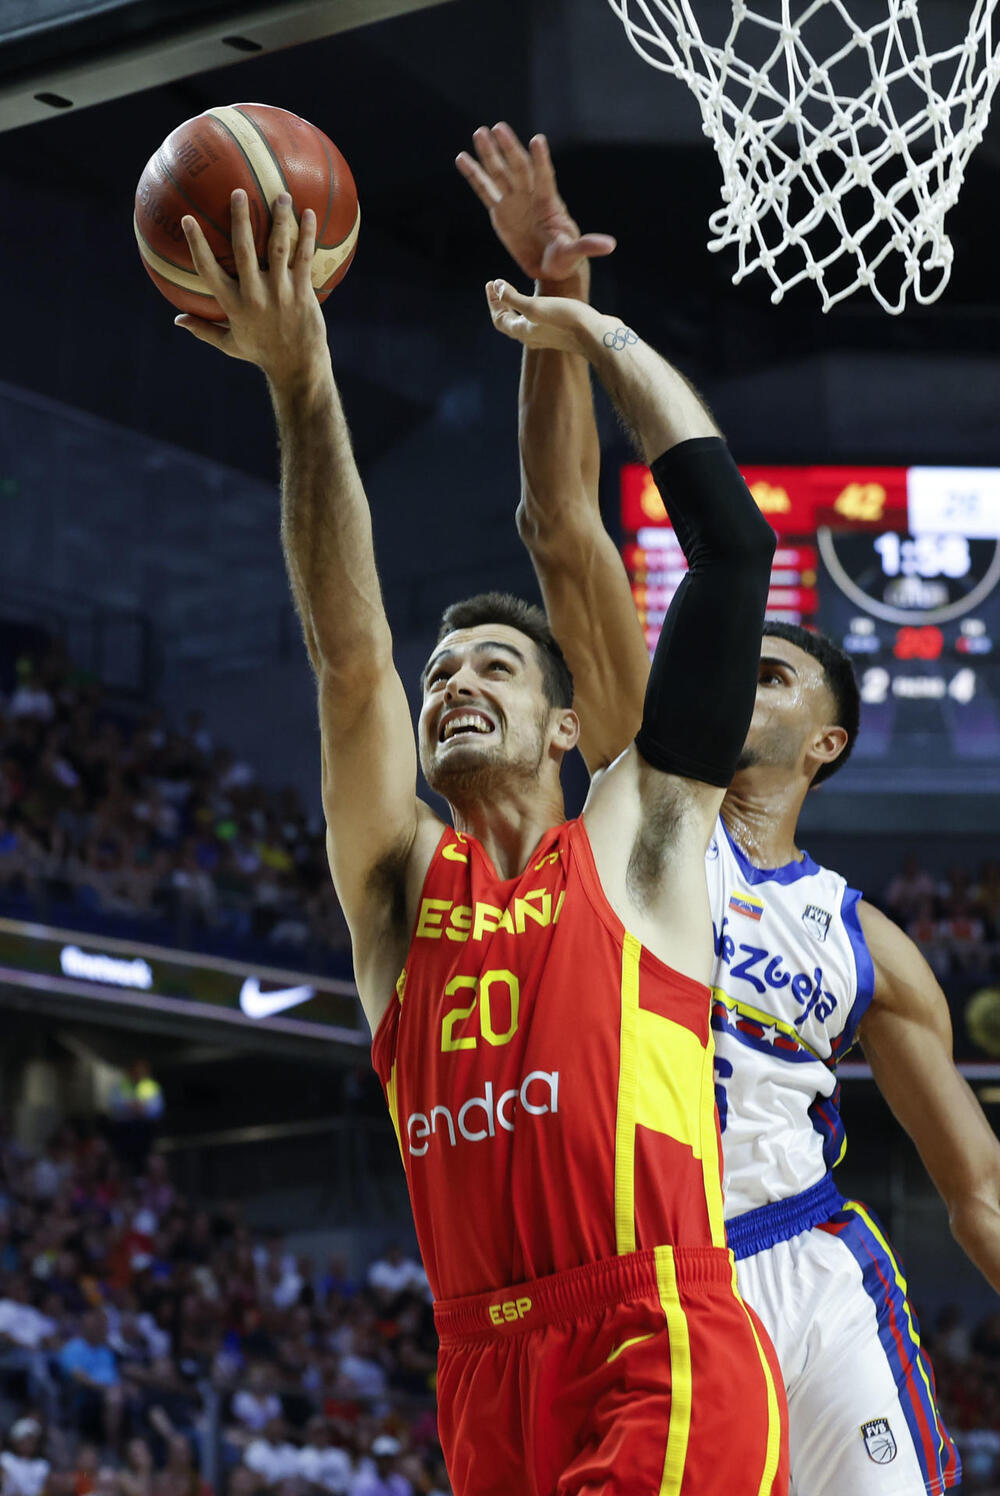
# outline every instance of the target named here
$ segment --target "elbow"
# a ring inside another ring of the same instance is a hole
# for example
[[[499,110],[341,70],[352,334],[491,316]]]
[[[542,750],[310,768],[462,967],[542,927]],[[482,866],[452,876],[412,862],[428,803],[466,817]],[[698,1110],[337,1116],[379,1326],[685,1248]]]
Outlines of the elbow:
[[[769,577],[777,545],[777,534],[758,509],[755,527],[755,537],[752,549],[753,554],[767,571]]]
[[[768,523],[761,516],[761,524],[755,528],[756,532],[754,540],[749,548],[745,562],[763,592],[765,606],[770,588],[773,564],[776,548],[776,535]]]
[[[950,1229],[953,1237],[970,1258],[981,1263],[984,1247],[991,1264],[990,1280],[1000,1282],[1000,1175],[991,1175],[976,1185],[946,1197]]]
[[[361,699],[371,693],[374,683],[393,668],[392,640],[387,625],[383,630],[371,631],[357,630],[348,635],[338,630],[335,634],[327,634],[313,626],[314,651],[313,662],[320,690],[334,689],[341,700]]]
[[[736,610],[752,604],[756,607],[762,598],[766,601],[770,586],[776,538],[770,526],[764,520],[761,526],[754,525],[741,532],[713,538],[702,546],[699,553],[689,557],[689,569],[692,574],[703,574],[721,601],[726,599]]]
[[[751,544],[752,554],[759,557],[769,568],[773,560],[777,544],[777,534],[761,512],[754,503],[754,520],[753,524],[754,538]]]
[[[752,512],[748,510],[744,527],[735,528],[724,544],[730,560],[738,560],[743,568],[754,573],[766,572],[769,577],[777,544],[776,532],[753,503]]]
[[[520,539],[530,551],[533,545],[539,538],[542,530],[541,518],[526,493],[522,493],[515,512],[516,527]]]
[[[687,557],[690,571],[712,570],[728,579],[726,585],[745,586],[752,582],[769,582],[777,540],[774,531],[753,504],[751,512],[731,516],[727,526],[715,525],[710,532],[698,538]]]
[[[762,608],[766,606],[771,580],[776,543],[775,534],[765,520],[760,526],[755,525],[740,541],[739,545],[727,545],[713,558],[717,569],[717,584],[720,598],[729,598],[734,606],[742,611],[744,607]]]
[[[535,502],[528,491],[524,490],[518,503],[515,514],[516,525],[519,538],[532,557],[547,555],[552,551],[563,528],[545,511],[545,507]]]
[[[561,491],[558,504],[539,502],[525,485],[516,510],[515,518],[519,537],[533,559],[543,559],[549,566],[582,574],[580,568],[586,568],[606,534],[598,506],[588,502],[585,494],[569,488]]]

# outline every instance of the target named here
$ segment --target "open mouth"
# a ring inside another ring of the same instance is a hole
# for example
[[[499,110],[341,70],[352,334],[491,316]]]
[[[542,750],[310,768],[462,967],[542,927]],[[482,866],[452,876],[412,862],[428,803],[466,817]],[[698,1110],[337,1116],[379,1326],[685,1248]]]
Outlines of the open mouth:
[[[484,714],[477,711],[464,711],[447,717],[442,723],[439,732],[439,743],[446,743],[460,736],[487,735],[493,731],[494,723]]]

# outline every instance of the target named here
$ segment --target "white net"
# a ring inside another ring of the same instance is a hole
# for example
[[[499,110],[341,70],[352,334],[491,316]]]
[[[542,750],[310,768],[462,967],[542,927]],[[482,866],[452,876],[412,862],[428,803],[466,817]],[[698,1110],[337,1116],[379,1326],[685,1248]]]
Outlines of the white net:
[[[825,309],[865,287],[889,313],[902,312],[909,294],[922,304],[940,296],[950,277],[954,250],[943,225],[958,197],[968,159],[982,138],[1000,71],[991,25],[998,0],[985,0],[930,15],[935,35],[927,45],[918,0],[881,0],[867,27],[857,17],[861,0],[819,0],[793,7],[788,0],[734,0],[716,43],[706,38],[695,11],[700,0],[609,0],[635,50],[653,67],[683,80],[699,100],[704,132],[713,140],[723,172],[722,207],[710,216],[710,251],[736,246],[739,261],[735,283],[759,268],[773,281],[772,301],[803,281],[815,281]]]

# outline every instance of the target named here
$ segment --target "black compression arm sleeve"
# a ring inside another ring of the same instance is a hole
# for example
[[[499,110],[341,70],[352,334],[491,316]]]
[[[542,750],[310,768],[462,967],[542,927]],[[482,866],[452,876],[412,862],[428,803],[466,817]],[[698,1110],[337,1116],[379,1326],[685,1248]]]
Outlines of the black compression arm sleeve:
[[[652,464],[652,472],[690,568],[667,613],[652,665],[637,746],[643,758],[658,770],[721,787],[729,785],[746,737],[754,705],[762,629],[775,543],[774,532],[760,513],[722,438],[695,438],[676,445]]]

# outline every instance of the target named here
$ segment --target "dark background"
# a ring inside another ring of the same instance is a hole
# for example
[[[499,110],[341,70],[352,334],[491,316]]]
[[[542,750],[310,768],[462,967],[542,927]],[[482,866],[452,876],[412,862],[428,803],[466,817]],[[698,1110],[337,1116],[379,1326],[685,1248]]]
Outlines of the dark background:
[[[478,0],[453,2],[187,78],[0,134],[0,272],[6,292],[0,356],[0,507],[9,544],[0,556],[0,582],[74,592],[95,605],[149,613],[160,663],[158,688],[171,704],[239,713],[252,668],[255,700],[282,701],[289,732],[279,745],[256,723],[262,752],[302,754],[292,772],[304,782],[312,753],[311,712],[274,535],[275,437],[263,383],[255,370],[222,360],[181,333],[142,269],[131,232],[132,192],[146,159],[177,122],[221,101],[263,100],[309,117],[340,144],[358,181],[363,217],[357,261],[327,307],[335,364],[372,503],[388,612],[411,678],[443,603],[492,583],[531,593],[534,582],[511,523],[517,488],[514,411],[517,353],[491,333],[483,305],[483,280],[511,269],[452,161],[477,124],[504,117],[526,136],[539,127],[550,133],[564,194],[585,228],[613,231],[621,247],[595,277],[595,301],[631,320],[703,388],[741,461],[996,462],[1000,311],[993,226],[999,159],[988,132],[949,220],[956,267],[943,299],[893,319],[861,293],[824,316],[811,289],[797,288],[777,308],[759,275],[734,288],[735,253],[708,254],[707,216],[718,203],[720,172],[688,91],[639,62],[603,0],[511,0],[500,14]],[[28,43],[40,59],[73,41],[63,64],[89,56],[73,30],[0,44],[0,97],[23,77]],[[157,12],[178,26],[187,12],[140,4],[98,8],[102,26],[125,15],[134,32]],[[821,830],[856,821],[849,794],[832,795],[808,813]],[[627,449],[605,416],[607,516],[614,525],[616,468]],[[984,830],[983,803],[956,796],[948,824]],[[251,33],[259,5],[219,7],[220,26]],[[888,804],[876,814],[894,829],[913,826],[913,807]],[[930,19],[962,36],[962,8],[938,3]],[[36,436],[30,463],[16,437],[29,424]]]
[[[358,183],[363,215],[357,261],[326,307],[335,362],[372,506],[384,592],[404,678],[415,681],[445,602],[495,584],[533,595],[533,576],[515,533],[517,351],[491,332],[482,295],[485,278],[511,272],[483,213],[452,165],[477,125],[506,117],[521,133],[549,132],[565,197],[585,229],[613,231],[620,249],[595,275],[594,301],[632,321],[703,389],[742,462],[1000,463],[1000,310],[996,242],[1000,156],[994,127],[972,159],[959,203],[947,219],[956,254],[951,284],[939,302],[893,319],[861,294],[824,315],[805,287],[774,307],[764,280],[732,286],[735,255],[707,253],[708,216],[718,203],[720,172],[689,94],[636,59],[605,0],[455,0],[436,8],[181,79],[0,134],[0,526],[0,596],[35,626],[57,624],[100,673],[142,698],[161,700],[174,720],[191,705],[204,707],[217,741],[236,745],[271,783],[294,779],[315,805],[318,761],[312,684],[289,606],[277,539],[276,448],[267,397],[258,371],[224,360],[180,331],[142,269],[131,229],[132,193],[146,159],[176,124],[213,104],[259,99],[310,118],[342,147]],[[952,860],[973,867],[994,851],[1000,820],[998,797],[854,796],[848,771],[808,804],[809,850],[877,894],[910,851],[941,874]],[[870,1087],[854,1083],[844,1108],[860,1139],[844,1185],[876,1201],[906,1252],[922,1260],[924,1292],[980,1298],[980,1282],[947,1247],[940,1203]],[[259,1091],[268,1060],[187,1054],[189,1090],[173,1082],[193,1123]],[[0,39],[0,92],[66,45],[85,61],[93,34]],[[271,1122],[299,1103],[310,1116],[331,1110],[323,1076],[299,1090],[283,1070]],[[628,452],[604,410],[608,521],[616,522],[616,467]],[[940,0],[921,9],[961,36],[966,9]],[[226,26],[251,25],[258,6],[212,6]],[[169,6],[132,5],[129,24]],[[50,1042],[35,1022],[30,1043]]]

